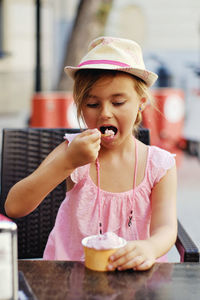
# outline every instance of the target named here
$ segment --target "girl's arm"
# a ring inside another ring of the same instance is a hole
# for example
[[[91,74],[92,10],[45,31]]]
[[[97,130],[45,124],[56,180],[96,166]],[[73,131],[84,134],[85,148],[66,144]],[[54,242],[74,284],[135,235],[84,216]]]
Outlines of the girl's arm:
[[[100,148],[100,138],[101,134],[97,129],[85,131],[74,138],[68,147],[65,141],[54,149],[34,172],[14,185],[9,192],[5,204],[5,209],[8,216],[15,218],[21,217],[26,215],[33,211],[52,190],[72,173],[74,169],[82,165],[95,161]]]
[[[131,268],[138,270],[147,270],[154,264],[156,259],[165,254],[174,244],[176,240],[177,232],[176,200],[177,180],[176,170],[176,166],[167,171],[167,173],[153,189],[152,192],[151,203],[152,201],[152,215],[150,229],[150,238],[146,240],[141,240],[128,242],[127,246],[124,247],[111,256],[110,261],[109,267],[107,268],[111,270],[116,268],[120,270]]]
[[[152,192],[152,214],[150,230],[150,234],[151,236],[149,240],[152,246],[156,258],[157,258],[167,253],[174,244],[176,240],[177,234],[177,222],[176,205],[177,183],[176,166],[168,171],[166,176],[156,185]]]

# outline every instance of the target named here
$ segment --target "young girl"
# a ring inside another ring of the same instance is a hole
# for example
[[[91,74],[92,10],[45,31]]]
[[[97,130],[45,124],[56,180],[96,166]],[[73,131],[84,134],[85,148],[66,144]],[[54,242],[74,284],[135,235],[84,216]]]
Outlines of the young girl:
[[[44,259],[67,260],[84,260],[81,239],[89,235],[112,231],[129,241],[126,246],[120,249],[110,257],[108,270],[118,269],[123,270],[130,268],[137,270],[147,270],[154,264],[156,260],[165,261],[164,255],[172,246],[176,240],[177,230],[176,205],[176,171],[175,160],[172,154],[155,146],[147,146],[135,138],[133,132],[136,132],[141,119],[141,113],[150,97],[147,89],[157,80],[157,75],[147,70],[144,64],[141,49],[135,42],[124,39],[105,37],[100,37],[92,42],[88,52],[77,67],[66,67],[66,72],[74,78],[74,98],[77,108],[78,116],[83,119],[88,129],[77,135],[65,135],[66,140],[53,150],[37,169],[29,176],[16,184],[9,192],[5,206],[7,214],[12,217],[21,217],[33,211],[51,190],[67,177],[67,191],[65,199],[60,206],[54,227],[49,237],[44,254]]]

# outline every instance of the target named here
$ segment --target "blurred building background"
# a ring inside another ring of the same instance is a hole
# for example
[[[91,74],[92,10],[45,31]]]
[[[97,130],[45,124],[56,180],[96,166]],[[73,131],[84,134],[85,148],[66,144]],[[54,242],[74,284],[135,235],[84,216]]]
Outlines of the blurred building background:
[[[0,74],[0,89],[1,93],[0,100],[0,113],[12,113],[30,110],[30,103],[35,87],[36,50],[36,1],[32,0],[1,0],[1,45]],[[40,5],[41,15],[41,56],[42,78],[42,89],[46,91],[50,91],[54,89],[58,79],[58,75],[60,71],[64,44],[63,40],[67,39],[73,20],[77,1],[59,1],[43,0]]]
[[[199,90],[199,78],[196,72],[200,62],[200,2],[196,0],[176,0],[172,2],[155,0],[151,1],[140,0],[113,0],[113,6],[105,30],[104,34],[108,35],[126,37],[135,40],[140,43],[144,51],[146,66],[157,72],[162,65],[166,67],[170,77],[172,86],[184,89],[186,93]],[[0,113],[15,113],[23,110],[28,112],[35,87],[36,45],[36,0],[0,0],[0,58]],[[41,20],[41,53],[42,91],[48,91],[57,90],[58,83],[60,74],[63,70],[64,53],[73,23],[79,0],[40,0]]]
[[[36,91],[37,35],[36,29],[37,21],[37,12],[36,7],[40,2],[41,62],[41,92],[58,92],[60,78],[63,72],[66,49],[74,23],[80,0],[0,0],[0,128],[7,127],[19,127],[28,125],[33,97]],[[172,1],[162,0],[153,0],[149,1],[143,0],[112,0],[112,7],[105,28],[102,34],[133,39],[139,43],[143,49],[146,66],[153,71],[160,74],[160,79],[154,89],[163,85],[162,79],[164,79],[164,86],[182,90],[184,94],[184,120],[183,137],[200,141],[199,121],[200,103],[200,0],[176,0]],[[200,238],[196,230],[192,230],[198,225],[197,202],[200,198],[198,183],[200,172],[198,159],[189,158],[183,162],[179,177],[181,188],[179,192],[179,214],[189,228],[193,237],[200,243]],[[193,176],[188,180],[188,174],[192,167]],[[191,205],[187,204],[189,198]],[[191,213],[193,217],[191,222]]]

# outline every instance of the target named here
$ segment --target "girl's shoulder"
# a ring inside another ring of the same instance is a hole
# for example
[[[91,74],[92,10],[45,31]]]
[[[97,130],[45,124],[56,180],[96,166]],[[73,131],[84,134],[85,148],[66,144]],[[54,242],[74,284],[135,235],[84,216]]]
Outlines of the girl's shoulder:
[[[146,173],[148,174],[148,178],[152,186],[159,182],[161,178],[165,175],[167,171],[173,167],[176,163],[175,158],[175,154],[173,154],[166,150],[160,148],[156,146],[148,146],[147,168]]]
[[[75,169],[71,174],[70,176],[72,181],[75,183],[77,183],[83,180],[88,178],[89,174],[90,164],[85,164],[87,165],[84,165]]]
[[[155,167],[164,168],[171,168],[175,163],[175,158],[176,154],[171,153],[168,151],[163,149],[156,146],[148,146],[148,158],[149,162],[151,162]]]

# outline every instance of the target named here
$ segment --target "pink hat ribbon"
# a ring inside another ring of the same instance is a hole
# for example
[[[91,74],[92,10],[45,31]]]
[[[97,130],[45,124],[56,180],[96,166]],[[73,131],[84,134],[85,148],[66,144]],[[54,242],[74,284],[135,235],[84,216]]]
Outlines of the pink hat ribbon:
[[[120,62],[112,60],[88,60],[86,61],[85,61],[79,64],[78,67],[80,67],[84,65],[95,64],[105,64],[116,65],[122,67],[127,67],[131,68],[130,65],[129,65],[125,63]]]

